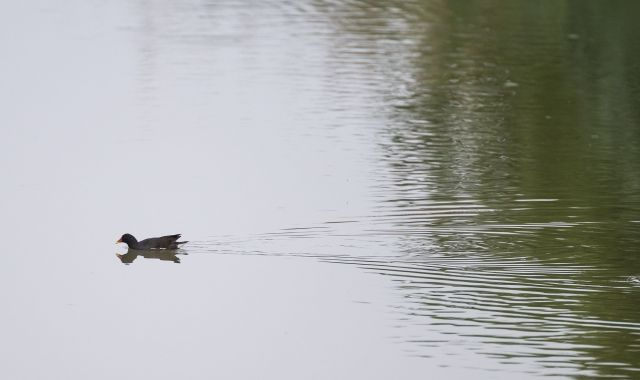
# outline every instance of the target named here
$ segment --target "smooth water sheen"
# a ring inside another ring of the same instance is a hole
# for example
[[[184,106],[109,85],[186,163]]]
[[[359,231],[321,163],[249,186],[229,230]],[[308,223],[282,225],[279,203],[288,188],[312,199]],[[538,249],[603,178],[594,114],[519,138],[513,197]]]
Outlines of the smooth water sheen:
[[[1,171],[0,208],[6,255],[0,268],[0,379],[305,379],[540,378],[636,378],[640,369],[640,49],[640,3],[583,1],[205,1],[26,1],[0,4]],[[181,232],[190,243],[175,253],[131,252],[112,243],[125,231],[142,238]]]

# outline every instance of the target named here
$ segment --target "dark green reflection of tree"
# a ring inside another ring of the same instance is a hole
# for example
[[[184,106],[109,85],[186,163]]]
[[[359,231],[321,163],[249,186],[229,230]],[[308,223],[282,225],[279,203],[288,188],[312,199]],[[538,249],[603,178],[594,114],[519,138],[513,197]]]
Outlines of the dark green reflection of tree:
[[[391,192],[390,201],[395,209],[414,213],[414,218],[396,218],[397,225],[416,228],[415,212],[436,202],[459,206],[460,199],[470,199],[487,211],[424,218],[422,227],[450,227],[462,230],[482,226],[487,231],[531,231],[527,236],[430,234],[440,248],[465,247],[469,239],[492,254],[516,254],[544,261],[568,261],[596,269],[574,274],[573,281],[601,288],[572,305],[576,314],[605,321],[640,323],[640,292],[619,279],[640,275],[640,222],[640,188],[640,44],[636,42],[640,32],[640,2],[628,1],[451,1],[397,2],[363,1],[354,3],[354,9],[338,22],[348,37],[341,39],[356,45],[364,38],[371,51],[382,63],[378,69],[390,79],[386,89],[392,122],[383,137]],[[595,368],[603,375],[625,375],[623,368],[640,368],[640,337],[636,331],[586,327],[583,334],[575,334],[570,338],[597,362],[623,363],[619,366],[602,365]],[[548,202],[517,202],[531,198],[553,200]],[[563,228],[556,228],[553,223],[562,223]]]

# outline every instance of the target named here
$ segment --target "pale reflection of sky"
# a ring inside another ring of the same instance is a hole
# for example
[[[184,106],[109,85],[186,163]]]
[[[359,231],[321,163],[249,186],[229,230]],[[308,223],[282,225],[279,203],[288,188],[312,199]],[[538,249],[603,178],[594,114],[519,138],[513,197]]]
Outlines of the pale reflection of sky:
[[[290,36],[292,30],[278,18],[270,26],[268,11],[262,20],[233,7],[186,10],[170,3],[84,2],[4,2],[0,7],[2,60],[0,66],[3,137],[0,152],[2,217],[0,227],[10,244],[0,274],[1,317],[0,374],[3,378],[129,379],[148,378],[407,378],[425,364],[405,357],[400,347],[389,343],[393,320],[382,299],[392,296],[384,280],[349,266],[319,264],[313,260],[227,255],[184,255],[182,264],[140,259],[127,268],[118,261],[114,241],[125,231],[144,237],[154,234],[182,232],[187,240],[205,240],[218,234],[263,231],[364,213],[368,202],[363,189],[370,173],[363,169],[364,142],[353,138],[355,127],[340,122],[361,102],[355,97],[346,104],[332,104],[327,74],[315,58],[325,54],[322,42],[307,44]],[[324,107],[347,110],[321,113]]]

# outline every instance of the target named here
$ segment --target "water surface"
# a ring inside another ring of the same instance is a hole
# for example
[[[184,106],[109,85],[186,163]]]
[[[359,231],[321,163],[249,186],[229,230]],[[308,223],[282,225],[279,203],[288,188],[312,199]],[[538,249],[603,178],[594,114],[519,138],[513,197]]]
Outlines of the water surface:
[[[5,378],[157,378],[412,379],[425,377],[472,378],[633,378],[640,369],[640,128],[637,5],[632,2],[559,1],[527,2],[467,1],[451,2],[309,1],[65,2],[57,5],[35,0],[0,5],[0,99],[3,103],[0,166],[4,175],[0,203],[6,247],[1,276],[0,374]],[[125,231],[143,237],[181,232],[190,243],[176,254],[129,254],[112,243]]]

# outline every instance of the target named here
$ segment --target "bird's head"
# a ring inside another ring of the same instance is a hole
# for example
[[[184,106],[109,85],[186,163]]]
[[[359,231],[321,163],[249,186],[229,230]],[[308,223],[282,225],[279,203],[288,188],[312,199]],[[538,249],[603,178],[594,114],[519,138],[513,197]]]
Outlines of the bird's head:
[[[123,235],[115,242],[118,243],[125,243],[130,246],[131,245],[137,243],[137,241],[135,237],[132,235],[127,233]]]

